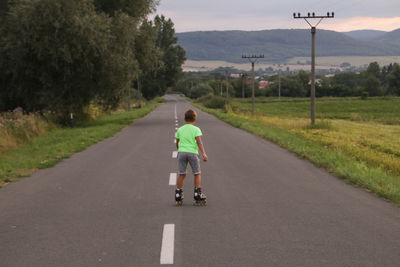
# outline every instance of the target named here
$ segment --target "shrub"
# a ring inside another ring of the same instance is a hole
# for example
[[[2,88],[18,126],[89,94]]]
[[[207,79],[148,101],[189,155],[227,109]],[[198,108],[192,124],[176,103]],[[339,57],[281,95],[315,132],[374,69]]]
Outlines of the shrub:
[[[207,83],[200,83],[192,88],[190,96],[192,98],[198,98],[205,95],[214,93],[213,92],[213,90],[211,86]]]
[[[361,99],[363,100],[367,100],[369,96],[369,93],[365,91],[363,91],[361,95]]]
[[[225,106],[228,105],[229,105],[229,100],[228,100],[224,97],[219,96],[215,96],[209,99],[204,102],[203,103],[204,106],[208,108],[217,109],[225,109]]]
[[[203,103],[213,98],[214,96],[214,94],[210,93],[205,95],[204,95],[200,97],[195,100],[196,103]]]

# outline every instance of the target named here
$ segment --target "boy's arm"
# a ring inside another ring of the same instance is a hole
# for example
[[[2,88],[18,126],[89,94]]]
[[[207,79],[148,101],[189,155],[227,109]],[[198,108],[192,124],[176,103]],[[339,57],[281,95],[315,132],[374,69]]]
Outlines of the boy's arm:
[[[197,136],[196,139],[197,144],[202,154],[203,158],[203,159],[205,162],[208,161],[208,158],[205,151],[204,147],[202,143],[201,137],[199,136]]]
[[[176,139],[176,148],[179,149],[179,139]]]

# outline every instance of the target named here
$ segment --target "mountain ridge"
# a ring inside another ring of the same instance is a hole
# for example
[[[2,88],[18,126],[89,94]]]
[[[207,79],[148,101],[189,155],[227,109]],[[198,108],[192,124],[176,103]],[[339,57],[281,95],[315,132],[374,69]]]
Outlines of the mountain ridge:
[[[310,56],[311,52],[311,35],[309,29],[274,29],[272,30],[246,31],[237,30],[223,31],[197,31],[193,32],[177,33],[178,43],[186,50],[188,59],[195,60],[221,60],[233,62],[241,62],[241,54],[252,53],[260,53],[264,54],[266,60],[276,62],[283,61],[295,57],[301,57]],[[317,30],[316,45],[316,52],[317,56],[396,56],[400,55],[400,29],[394,31],[383,33],[380,37],[376,37],[371,40],[363,40],[352,37],[345,33],[326,30]]]

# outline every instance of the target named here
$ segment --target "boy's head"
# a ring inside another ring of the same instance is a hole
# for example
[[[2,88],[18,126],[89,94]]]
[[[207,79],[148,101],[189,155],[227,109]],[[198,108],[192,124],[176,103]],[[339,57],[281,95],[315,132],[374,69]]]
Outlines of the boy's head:
[[[185,120],[187,123],[191,123],[195,122],[197,118],[197,114],[194,110],[190,109],[185,112]]]

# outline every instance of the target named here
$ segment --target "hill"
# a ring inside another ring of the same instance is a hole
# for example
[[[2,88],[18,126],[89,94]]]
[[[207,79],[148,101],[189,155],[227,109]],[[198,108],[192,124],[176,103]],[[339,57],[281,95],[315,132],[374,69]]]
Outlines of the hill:
[[[383,31],[373,30],[355,30],[357,31],[342,32],[346,35],[355,39],[363,40],[368,41],[374,40],[379,38],[387,33],[388,32]]]
[[[308,57],[311,53],[311,37],[310,30],[296,29],[279,29],[275,30],[251,31],[206,31],[179,33],[175,34],[179,39],[178,43],[186,50],[188,59],[195,60],[222,60],[232,62],[243,62],[241,55],[245,53],[263,53],[267,61],[280,62],[295,57]],[[396,56],[400,55],[400,42],[396,41],[397,35],[396,31],[389,33],[383,35],[385,41],[379,40],[366,41],[353,38],[343,33],[333,31],[321,30],[317,30],[316,51],[317,56]]]
[[[383,42],[387,42],[395,44],[400,45],[400,29],[399,29],[392,31],[385,34],[378,38],[375,39]]]

